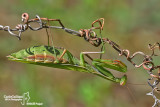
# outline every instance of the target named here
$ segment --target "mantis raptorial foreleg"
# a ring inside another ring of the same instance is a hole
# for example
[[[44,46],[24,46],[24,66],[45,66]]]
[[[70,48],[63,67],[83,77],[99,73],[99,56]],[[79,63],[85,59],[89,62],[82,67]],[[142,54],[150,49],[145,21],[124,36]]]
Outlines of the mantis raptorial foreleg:
[[[123,73],[127,72],[127,66],[122,62],[118,60],[112,60],[108,59],[110,60],[98,59],[93,59],[87,54],[100,54],[104,53],[103,51],[101,52],[82,52],[80,55],[80,65],[85,67],[86,65],[84,57],[85,54],[89,59],[93,60],[92,61],[92,65],[97,73],[95,73],[95,74],[107,79],[111,81],[120,83],[120,85],[124,85],[125,84],[127,80],[127,76],[125,74],[124,76],[120,78],[114,77],[114,75],[108,70],[106,68],[112,69],[120,72],[125,72]]]
[[[111,81],[120,83],[120,85],[125,85],[127,80],[127,76],[125,75],[124,75],[120,78],[115,77],[109,70],[105,69],[106,68],[111,68],[109,69],[113,68],[111,69],[117,69],[117,71],[123,72],[121,71],[125,72],[126,72],[126,70],[124,71],[122,66],[121,68],[119,65],[114,65],[111,60],[105,60],[105,62],[100,63],[102,62],[93,61],[92,63],[100,73],[102,76],[105,76],[103,77]],[[109,62],[108,64],[108,61],[111,61],[111,63]]]

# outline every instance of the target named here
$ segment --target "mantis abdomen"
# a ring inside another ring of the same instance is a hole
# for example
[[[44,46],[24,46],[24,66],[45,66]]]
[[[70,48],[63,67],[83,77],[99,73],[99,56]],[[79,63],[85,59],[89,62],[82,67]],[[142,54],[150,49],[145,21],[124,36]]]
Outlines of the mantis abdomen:
[[[11,60],[20,62],[33,64],[38,65],[51,67],[56,68],[65,69],[69,70],[85,72],[89,72],[87,68],[80,66],[80,63],[78,59],[71,54],[68,50],[61,48],[54,47],[48,46],[34,46],[29,48],[21,50],[8,56],[7,57]]]
[[[36,46],[29,48],[21,50],[21,51],[14,53],[8,56],[11,60],[16,60],[27,61],[32,62],[47,63],[63,63],[76,64],[77,60],[76,62],[75,59],[71,53],[65,49],[52,47],[50,46]]]

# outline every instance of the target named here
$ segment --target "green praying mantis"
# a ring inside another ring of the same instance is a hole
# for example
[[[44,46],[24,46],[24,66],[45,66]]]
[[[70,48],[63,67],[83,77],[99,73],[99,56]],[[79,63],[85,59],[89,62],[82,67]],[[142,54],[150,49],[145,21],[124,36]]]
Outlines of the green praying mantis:
[[[50,46],[45,46],[43,45],[39,46],[35,46],[25,49],[23,49],[19,51],[7,56],[9,60],[15,61],[32,64],[38,65],[51,67],[56,68],[69,70],[76,71],[91,73],[99,76],[110,81],[118,83],[121,85],[125,85],[127,80],[127,76],[125,74],[120,78],[114,76],[110,71],[111,70],[116,70],[116,71],[124,73],[127,72],[127,66],[122,62],[118,60],[102,59],[93,59],[87,54],[101,54],[105,52],[104,49],[105,51],[104,43],[102,47],[103,50],[100,52],[81,52],[80,55],[80,59],[79,59],[75,57],[66,49],[58,47]],[[84,55],[88,57],[88,58],[92,60],[91,64],[87,63],[84,58]]]
[[[112,69],[120,72],[124,72],[124,74],[127,70],[127,69],[126,65],[122,62],[118,60],[111,60],[97,59],[93,59],[92,64],[93,65],[88,64],[84,59],[84,55],[90,53],[100,53],[98,52],[82,52],[80,55],[80,60],[75,57],[67,50],[66,49],[49,46],[34,46],[29,48],[21,50],[18,52],[10,54],[12,55],[6,56],[11,60],[26,63],[44,66],[69,70],[84,72],[92,73],[111,81],[118,83],[120,83],[120,85],[125,85],[125,84],[127,80],[127,76],[125,75],[121,78],[117,78],[108,70],[106,68]]]

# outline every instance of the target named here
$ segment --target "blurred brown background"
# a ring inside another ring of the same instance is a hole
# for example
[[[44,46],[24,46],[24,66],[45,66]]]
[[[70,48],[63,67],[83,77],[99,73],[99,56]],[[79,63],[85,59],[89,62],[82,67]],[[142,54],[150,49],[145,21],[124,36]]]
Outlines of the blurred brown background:
[[[64,70],[45,67],[15,62],[7,60],[6,56],[12,53],[25,48],[37,45],[47,45],[47,38],[45,30],[35,31],[28,30],[22,34],[22,40],[18,41],[15,37],[11,36],[8,32],[0,31],[0,104],[1,107],[21,107],[20,102],[10,101],[4,101],[4,95],[21,95],[24,93],[29,92],[31,97],[29,101],[34,102],[42,102],[44,107],[136,107],[134,106],[143,107],[151,107],[154,101],[151,96],[146,96],[147,91],[148,92],[152,90],[147,84],[148,74],[141,68],[138,69],[133,67],[130,63],[128,63],[124,57],[119,57],[117,52],[108,45],[106,45],[106,54],[102,57],[105,59],[115,59],[122,60],[128,67],[128,82],[127,86],[129,87],[130,91],[125,87],[119,86],[119,85],[90,74],[73,71]],[[125,49],[129,49],[133,53],[137,51],[141,51],[147,54],[151,53],[148,48],[148,44],[154,44],[155,42],[159,42],[160,28],[160,0],[85,0],[14,0],[0,0],[0,25],[9,26],[13,29],[17,24],[21,23],[21,14],[25,12],[29,13],[30,18],[35,18],[35,15],[39,15],[40,17],[44,17],[56,19],[61,19],[62,23],[67,27],[78,31],[80,29],[90,28],[93,21],[104,16],[105,20],[105,24],[103,32],[103,36],[111,39]],[[92,46],[81,38],[68,34],[62,30],[58,30],[52,29],[52,33],[54,41],[54,45],[63,47],[69,50],[75,56],[79,58],[80,52],[87,51],[98,51],[101,49]],[[141,60],[138,56],[135,61],[139,64]],[[58,23],[54,21],[53,25],[58,25]],[[132,85],[134,84],[146,84],[144,85]],[[98,58],[100,56],[93,56],[94,58]]]

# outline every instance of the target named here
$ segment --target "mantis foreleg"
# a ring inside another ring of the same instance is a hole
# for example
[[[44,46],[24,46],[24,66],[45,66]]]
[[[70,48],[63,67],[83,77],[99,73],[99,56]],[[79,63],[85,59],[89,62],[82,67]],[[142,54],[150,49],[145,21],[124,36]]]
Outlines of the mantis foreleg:
[[[127,76],[125,75],[121,78],[114,77],[114,75],[108,70],[106,68],[112,69],[120,72],[127,72],[127,66],[122,62],[118,60],[113,60],[115,61],[111,60],[97,59],[93,59],[87,54],[100,54],[104,53],[103,51],[101,52],[82,52],[80,55],[80,62],[81,66],[84,66],[85,68],[85,64],[86,64],[84,59],[84,55],[85,55],[90,59],[92,60],[92,66],[93,64],[95,71],[98,73],[95,73],[95,74],[111,81],[120,83],[120,85],[124,85],[125,84],[127,80]]]

